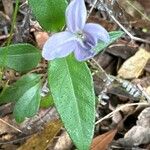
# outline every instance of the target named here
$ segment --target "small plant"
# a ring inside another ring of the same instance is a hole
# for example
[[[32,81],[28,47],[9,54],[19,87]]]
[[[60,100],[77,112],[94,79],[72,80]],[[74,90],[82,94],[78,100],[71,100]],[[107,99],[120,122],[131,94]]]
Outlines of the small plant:
[[[114,31],[109,33],[100,25],[93,23],[86,23],[87,12],[84,0],[72,0],[68,6],[66,0],[38,0],[35,4],[35,0],[29,0],[29,4],[35,16],[45,31],[59,32],[65,25],[65,16],[67,28],[63,31],[56,33],[49,38],[43,47],[42,56],[49,61],[48,70],[48,81],[52,97],[55,105],[58,111],[66,129],[74,143],[79,150],[88,150],[93,137],[95,120],[95,98],[93,81],[91,73],[85,61],[93,57],[113,42],[122,36],[124,32],[118,31]],[[29,73],[24,75],[15,83],[10,86],[5,88],[0,95],[0,104],[11,102],[15,103],[14,110],[14,115],[17,122],[22,122],[27,117],[31,117],[35,115],[39,109],[41,98],[40,94],[41,88],[41,80],[40,75]],[[0,48],[0,63],[1,67],[10,68],[22,73],[26,73],[36,67],[41,59],[40,51],[35,47],[29,44],[24,43],[22,44],[14,44],[3,47]]]

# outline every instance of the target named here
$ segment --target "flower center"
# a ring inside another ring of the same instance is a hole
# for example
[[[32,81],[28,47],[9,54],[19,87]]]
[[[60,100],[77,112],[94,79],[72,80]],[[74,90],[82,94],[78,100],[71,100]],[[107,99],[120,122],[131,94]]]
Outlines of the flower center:
[[[76,33],[77,38],[81,39],[83,42],[85,40],[85,36],[83,32],[81,31],[80,31]]]
[[[81,43],[81,40],[83,44],[90,49],[94,46],[96,45],[92,43],[91,42],[87,37],[85,33],[81,31],[79,31],[76,33],[75,34],[77,38]]]

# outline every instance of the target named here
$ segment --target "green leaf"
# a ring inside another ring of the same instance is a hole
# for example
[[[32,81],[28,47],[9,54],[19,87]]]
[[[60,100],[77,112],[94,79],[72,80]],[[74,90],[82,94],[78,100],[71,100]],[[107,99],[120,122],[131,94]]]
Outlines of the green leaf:
[[[51,106],[54,106],[54,103],[52,95],[51,96],[49,92],[48,95],[47,94],[44,98],[43,96],[40,103],[40,107],[45,108],[47,108]]]
[[[0,66],[7,67],[15,70],[21,72],[25,72],[30,70],[36,67],[38,64],[41,58],[41,55],[39,50],[33,46],[29,44],[16,44],[5,47],[1,47],[0,50]]]
[[[34,115],[35,115],[39,108],[41,98],[40,93],[40,76],[35,74],[27,74],[29,75],[25,75],[15,83],[9,87],[5,89],[3,93],[1,93],[0,98],[0,104],[8,102],[16,102],[14,110],[14,115],[17,122],[22,122],[25,118],[26,117],[31,117]]]
[[[95,114],[95,98],[92,77],[90,71],[85,62],[78,62],[71,54],[69,57],[54,60],[54,61],[50,62],[48,74],[48,78],[54,102],[63,122],[65,127],[70,135],[70,136],[75,144],[79,150],[86,150],[89,148],[93,135],[94,128]]]
[[[21,98],[20,96],[20,99],[16,102],[13,114],[14,114],[16,121],[20,123],[21,122],[26,118],[24,117],[29,117],[27,118],[34,116],[37,112],[39,108],[41,98],[40,93],[40,83],[39,83],[35,84],[36,85],[30,87],[25,93],[24,92]]]
[[[96,45],[97,46],[92,49],[97,52],[97,53],[102,51],[108,46],[114,42],[122,36],[123,36],[124,32],[120,31],[111,31],[113,32],[109,32],[110,38],[110,39],[109,43],[106,43],[101,41]]]
[[[18,81],[5,89],[4,90],[0,95],[0,104],[2,104],[10,102],[15,102],[19,100],[24,94],[27,91],[32,87],[33,87],[39,83],[40,81],[40,76],[35,74],[27,74],[29,75],[25,75],[18,80],[16,80]]]
[[[40,24],[45,30],[50,31],[56,31],[61,30],[65,23],[65,11],[67,4],[66,0],[36,0],[29,0],[29,4],[36,18],[39,22]]]

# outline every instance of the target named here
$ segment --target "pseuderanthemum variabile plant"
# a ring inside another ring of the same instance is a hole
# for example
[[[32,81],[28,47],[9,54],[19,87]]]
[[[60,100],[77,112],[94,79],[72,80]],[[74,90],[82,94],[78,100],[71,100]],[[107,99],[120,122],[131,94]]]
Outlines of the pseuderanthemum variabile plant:
[[[43,48],[42,56],[47,60],[52,60],[56,58],[60,58],[65,57],[71,53],[74,52],[75,58],[79,61],[84,61],[96,55],[96,53],[93,49],[99,41],[108,42],[110,40],[108,32],[101,26],[99,24],[91,23],[86,23],[87,13],[87,12],[84,0],[72,0],[68,6],[66,10],[66,15],[65,13],[67,27],[66,31],[54,34],[48,39]]]

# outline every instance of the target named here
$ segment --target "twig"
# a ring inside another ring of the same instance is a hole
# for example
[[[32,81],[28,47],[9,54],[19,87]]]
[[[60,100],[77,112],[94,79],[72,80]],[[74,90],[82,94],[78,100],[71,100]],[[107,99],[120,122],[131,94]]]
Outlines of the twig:
[[[0,118],[0,121],[12,128],[17,131],[21,133],[22,133],[22,131],[10,124]]]
[[[9,141],[0,142],[0,145],[4,145],[9,144],[16,143],[23,140],[30,138],[30,137],[34,135],[28,135],[26,136],[17,138],[17,139]]]
[[[11,35],[7,34],[9,35],[4,35],[0,36],[0,40],[8,39],[7,38]]]
[[[132,40],[133,40],[146,43],[150,44],[150,41],[148,40],[143,39],[138,37],[133,36],[120,22],[112,15],[111,16],[111,17],[119,26],[131,39]]]
[[[150,103],[150,96],[148,94],[143,88],[140,84],[137,84],[137,86],[142,93],[145,98],[146,98],[149,103]]]
[[[103,121],[104,120],[112,117],[114,114],[115,113],[127,107],[133,106],[137,106],[135,105],[139,106],[140,104],[140,106],[144,105],[149,106],[150,104],[148,103],[132,103],[130,104],[126,104],[122,106],[121,106],[115,110],[104,117],[98,120],[95,124],[96,125]]]
[[[132,7],[142,16],[149,21],[150,21],[150,18],[144,14],[138,9],[133,5],[132,4],[131,2],[127,0],[126,2]]]
[[[100,66],[94,58],[90,59],[93,61],[98,68],[99,73],[101,73],[101,75],[105,77],[105,80],[108,80],[109,78],[109,77],[102,67]]]
[[[150,44],[150,41],[148,40],[143,39],[138,37],[133,36],[120,22],[115,18],[111,10],[108,9],[105,5],[106,4],[102,4],[104,3],[100,0],[98,0],[102,3],[101,4],[105,9],[110,16],[118,25],[131,39],[132,40],[138,41]]]
[[[91,9],[90,9],[87,17],[88,19],[93,10],[98,0],[95,0],[93,4],[92,5]]]

